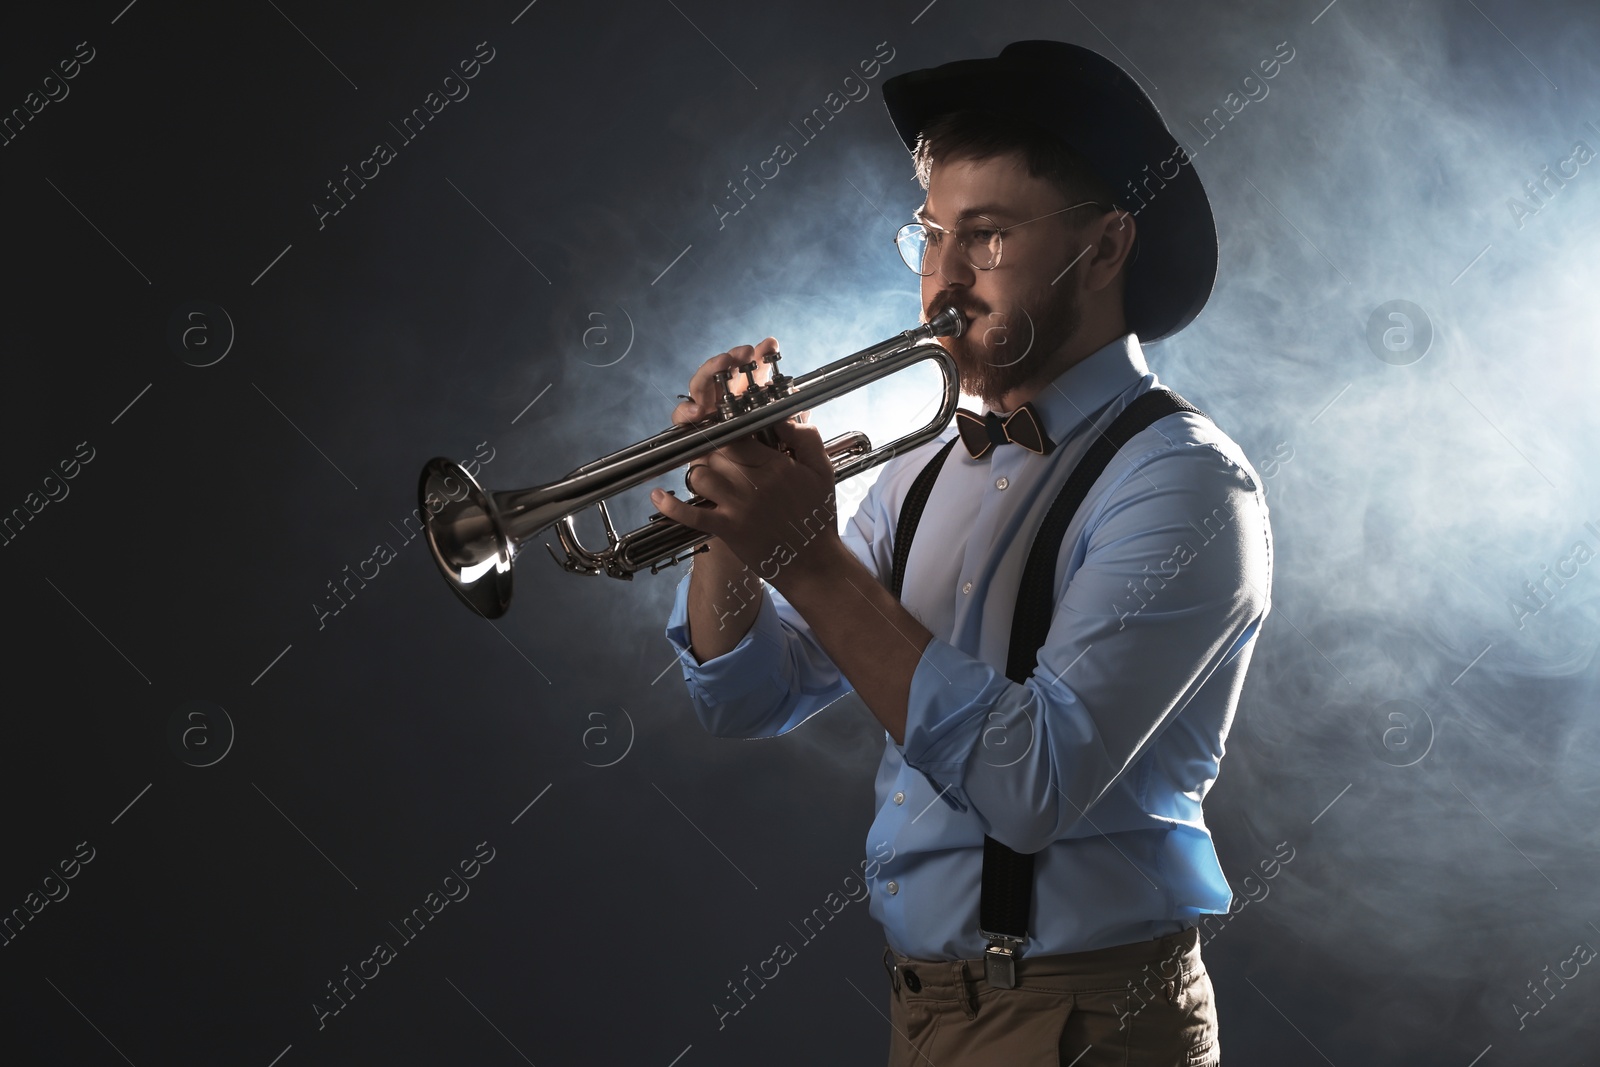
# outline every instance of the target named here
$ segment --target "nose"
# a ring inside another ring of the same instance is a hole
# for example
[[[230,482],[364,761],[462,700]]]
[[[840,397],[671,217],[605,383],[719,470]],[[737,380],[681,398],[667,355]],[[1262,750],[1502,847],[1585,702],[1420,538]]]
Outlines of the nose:
[[[930,277],[935,276],[955,285],[966,285],[975,274],[975,269],[957,240],[951,235],[929,250],[935,270]]]

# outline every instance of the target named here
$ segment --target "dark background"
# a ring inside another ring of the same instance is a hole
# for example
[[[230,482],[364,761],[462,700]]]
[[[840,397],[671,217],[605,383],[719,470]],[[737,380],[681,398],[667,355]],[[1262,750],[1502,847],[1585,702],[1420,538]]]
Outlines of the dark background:
[[[491,488],[534,486],[662,428],[692,369],[723,348],[776,334],[795,374],[915,324],[916,288],[888,240],[920,196],[878,96],[889,75],[1046,36],[1103,50],[1139,79],[1192,152],[1218,216],[1223,261],[1215,296],[1195,325],[1147,351],[1153,369],[1238,439],[1268,483],[1277,548],[1274,599],[1207,813],[1233,884],[1285,842],[1295,858],[1205,946],[1230,1065],[1593,1063],[1600,976],[1588,965],[1534,1016],[1527,983],[1599,939],[1595,569],[1574,545],[1600,548],[1594,421],[1597,164],[1532,201],[1523,184],[1600,140],[1600,20],[1589,0],[1191,4],[727,3],[364,5],[182,5],[114,0],[0,18],[0,108],[8,115],[86,40],[94,56],[0,151],[6,257],[3,512],[40,507],[0,545],[7,594],[4,915],[57,893],[0,947],[4,1059],[19,1063],[880,1064],[888,1044],[882,938],[864,903],[852,904],[722,1030],[712,1005],[859,865],[883,733],[853,695],[780,740],[708,738],[697,724],[662,631],[678,570],[625,583],[563,574],[530,543],[510,614],[492,626],[454,601],[404,523],[426,458],[483,456]],[[482,43],[494,57],[410,144],[392,128]],[[791,130],[883,43],[892,60],[809,144]],[[393,928],[484,842],[494,857],[411,943]],[[1190,133],[1285,41],[1295,55],[1208,145]],[[313,202],[382,140],[398,155],[320,229]],[[313,1004],[385,939],[399,954],[320,1030]],[[783,140],[799,154],[736,216],[726,188]],[[395,554],[336,615],[328,590],[383,543]],[[910,400],[905,386],[851,410],[874,439]],[[1389,300],[1423,309],[1383,346]],[[618,509],[630,528],[648,513],[641,489]],[[76,878],[46,881],[85,842]]]

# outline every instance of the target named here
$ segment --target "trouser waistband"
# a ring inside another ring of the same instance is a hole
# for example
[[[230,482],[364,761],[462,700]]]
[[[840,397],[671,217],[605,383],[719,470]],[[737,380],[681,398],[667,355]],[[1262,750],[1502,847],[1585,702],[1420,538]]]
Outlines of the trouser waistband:
[[[1161,938],[1072,953],[1018,957],[1015,967],[1018,986],[1039,990],[1079,992],[1108,988],[1107,983],[1113,975],[1122,975],[1112,983],[1120,989],[1130,972],[1140,973],[1147,968],[1157,981],[1170,981],[1200,966],[1200,940],[1197,926]],[[983,959],[969,959],[932,961],[906,957],[885,945],[883,963],[897,992],[903,983],[909,993],[937,999],[966,999],[972,981],[982,982],[985,971]]]

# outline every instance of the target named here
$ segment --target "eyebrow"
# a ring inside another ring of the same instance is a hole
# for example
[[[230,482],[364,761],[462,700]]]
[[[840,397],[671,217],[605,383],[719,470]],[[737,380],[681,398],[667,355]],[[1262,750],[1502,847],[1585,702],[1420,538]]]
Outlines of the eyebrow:
[[[1004,206],[997,204],[981,204],[965,208],[957,217],[958,219],[971,215],[981,214],[992,216],[1011,217],[1014,213]],[[925,202],[913,212],[913,217],[921,221],[933,221],[927,212],[927,206]]]

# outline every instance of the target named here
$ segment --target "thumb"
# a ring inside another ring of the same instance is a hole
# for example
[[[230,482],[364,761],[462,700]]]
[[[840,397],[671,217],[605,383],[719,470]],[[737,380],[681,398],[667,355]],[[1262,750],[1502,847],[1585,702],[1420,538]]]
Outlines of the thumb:
[[[831,484],[834,479],[833,465],[824,448],[820,429],[811,425],[798,425],[791,421],[786,420],[776,425],[779,438],[792,452],[796,462],[825,476]]]

